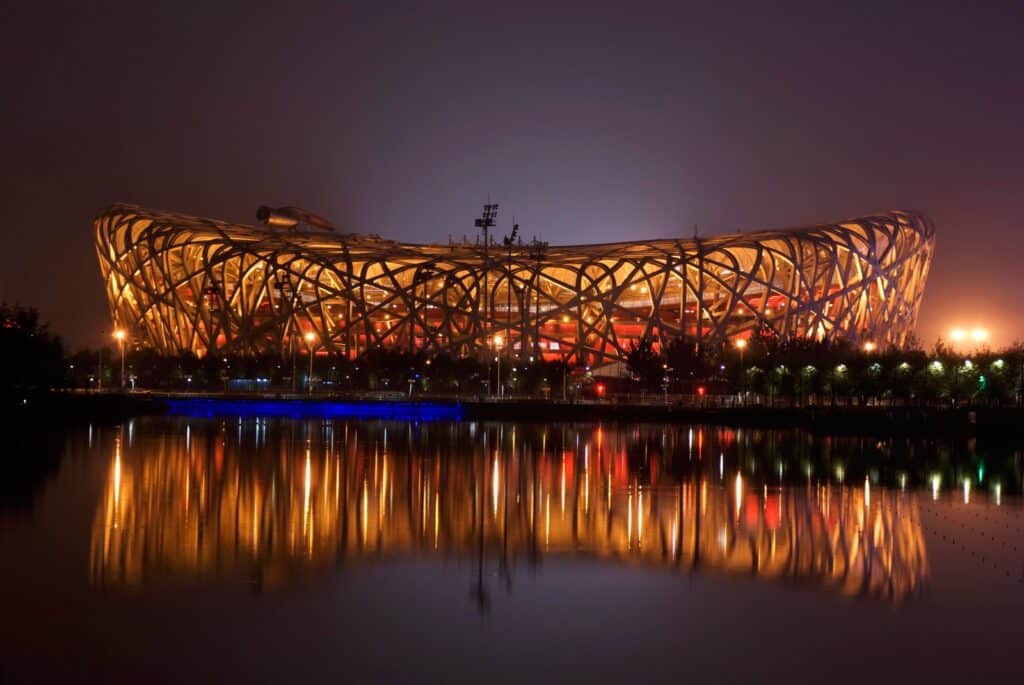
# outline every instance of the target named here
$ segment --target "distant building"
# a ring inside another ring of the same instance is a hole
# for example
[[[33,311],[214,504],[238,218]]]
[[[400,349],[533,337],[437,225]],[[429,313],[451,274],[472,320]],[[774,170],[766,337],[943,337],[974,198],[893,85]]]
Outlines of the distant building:
[[[97,215],[94,227],[101,272],[115,322],[160,352],[288,352],[293,345],[352,356],[378,346],[469,355],[500,347],[507,354],[601,364],[623,359],[631,344],[646,335],[660,345],[680,335],[706,346],[722,345],[766,325],[783,337],[799,336],[901,346],[913,330],[934,247],[934,229],[926,216],[902,211],[801,228],[755,232],[702,239],[671,239],[570,246],[489,245],[486,267],[483,244],[418,245],[400,243],[369,235],[333,233],[302,223],[290,230],[242,225],[116,204]]]

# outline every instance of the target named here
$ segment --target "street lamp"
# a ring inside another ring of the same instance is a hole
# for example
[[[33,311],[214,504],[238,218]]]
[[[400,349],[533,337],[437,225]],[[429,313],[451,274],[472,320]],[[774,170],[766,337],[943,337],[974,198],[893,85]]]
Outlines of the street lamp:
[[[504,343],[504,339],[502,335],[498,334],[493,336],[493,345],[496,352],[495,357],[497,365],[497,380],[498,394],[499,398],[503,397],[503,389],[501,383],[501,373],[500,350]]]
[[[670,371],[674,370],[665,363],[662,364],[663,371],[662,386],[664,397],[664,402],[667,406],[669,402],[668,395],[670,380]]]
[[[309,355],[309,371],[307,380],[308,394],[312,393],[313,356],[314,350],[313,346],[317,338],[316,334],[312,331],[308,331],[304,334],[304,338],[307,344]]]
[[[738,349],[740,357],[740,389],[741,403],[743,396],[743,391],[745,387],[745,377],[744,354],[747,343],[746,339],[741,338],[735,341],[735,347]]]
[[[125,368],[125,348],[126,332],[122,329],[116,329],[113,333],[113,337],[118,341],[121,354],[121,386],[122,390],[126,387]]]
[[[868,341],[864,343],[863,348],[865,352],[870,353],[876,350],[876,344],[872,341]]]

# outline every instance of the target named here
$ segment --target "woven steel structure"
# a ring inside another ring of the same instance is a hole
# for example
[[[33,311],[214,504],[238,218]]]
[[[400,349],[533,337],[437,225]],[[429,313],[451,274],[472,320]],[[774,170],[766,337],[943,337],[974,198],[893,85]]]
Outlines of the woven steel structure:
[[[509,354],[596,364],[622,359],[633,343],[646,335],[660,345],[682,335],[703,346],[720,345],[766,325],[783,337],[799,336],[901,346],[913,329],[934,247],[934,228],[925,216],[900,210],[826,225],[697,239],[657,240],[576,246],[490,245],[486,261],[484,245],[468,243],[433,245],[402,244],[373,236],[248,226],[116,204],[97,215],[94,227],[100,267],[115,322],[163,353],[226,351],[248,353],[289,350],[293,345],[352,356],[377,346],[474,354],[500,345]]]

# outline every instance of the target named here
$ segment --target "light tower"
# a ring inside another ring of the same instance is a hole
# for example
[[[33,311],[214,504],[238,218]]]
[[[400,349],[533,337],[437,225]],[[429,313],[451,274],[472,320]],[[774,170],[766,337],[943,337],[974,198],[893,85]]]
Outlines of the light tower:
[[[511,305],[512,297],[512,251],[513,245],[518,233],[519,228],[519,224],[514,224],[513,229],[510,235],[506,235],[503,239],[503,243],[507,249],[506,288],[507,295],[506,320],[505,324],[506,332],[506,337],[509,342],[507,349],[509,350],[508,354],[511,355],[512,351]]]
[[[488,299],[489,299],[488,286],[489,256],[489,229],[495,226],[495,220],[499,204],[484,204],[483,215],[474,222],[476,227],[482,230],[484,242],[483,257],[483,274],[482,281],[483,299],[481,304],[482,310],[481,333],[486,340],[490,333]]]

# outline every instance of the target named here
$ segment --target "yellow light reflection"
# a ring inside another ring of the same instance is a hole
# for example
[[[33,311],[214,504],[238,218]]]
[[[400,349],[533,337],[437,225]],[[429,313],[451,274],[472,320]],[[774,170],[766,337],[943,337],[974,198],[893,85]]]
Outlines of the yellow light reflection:
[[[742,505],[743,485],[741,473],[737,472],[734,489],[735,507],[735,520],[739,521]]]
[[[122,585],[156,583],[167,577],[207,579],[213,576],[245,576],[255,568],[263,583],[280,584],[309,567],[330,568],[355,561],[423,554],[477,558],[481,520],[489,505],[508,501],[510,484],[522,490],[525,510],[510,511],[499,527],[484,525],[484,555],[507,554],[513,568],[529,553],[585,554],[602,563],[619,563],[627,556],[648,565],[699,563],[706,571],[774,578],[801,578],[839,592],[887,597],[895,602],[918,589],[929,571],[916,498],[864,484],[864,495],[828,484],[746,492],[743,473],[735,473],[733,487],[708,486],[708,480],[679,479],[662,470],[655,479],[625,459],[633,439],[642,439],[642,433],[604,432],[604,453],[591,450],[586,470],[576,479],[561,450],[533,454],[526,439],[522,460],[490,453],[484,469],[473,459],[440,461],[436,454],[426,455],[411,441],[374,458],[375,433],[371,426],[352,430],[338,452],[330,451],[314,479],[311,455],[321,447],[267,438],[274,447],[261,454],[234,443],[234,432],[213,436],[194,430],[187,450],[184,435],[155,449],[142,440],[130,458],[114,443],[101,503],[95,511],[89,573],[95,583]],[[582,503],[586,518],[550,516],[564,463],[566,506]],[[588,510],[589,467],[602,476],[608,507]],[[747,496],[758,495],[757,511],[746,512]],[[1002,490],[994,478],[989,492],[999,504]],[[371,509],[377,515],[373,543],[369,543]],[[849,559],[840,569],[829,560]],[[589,436],[581,430],[581,447]]]
[[[497,517],[500,484],[499,467],[499,463],[497,453],[496,454],[493,462],[492,471],[492,512],[493,516]]]

